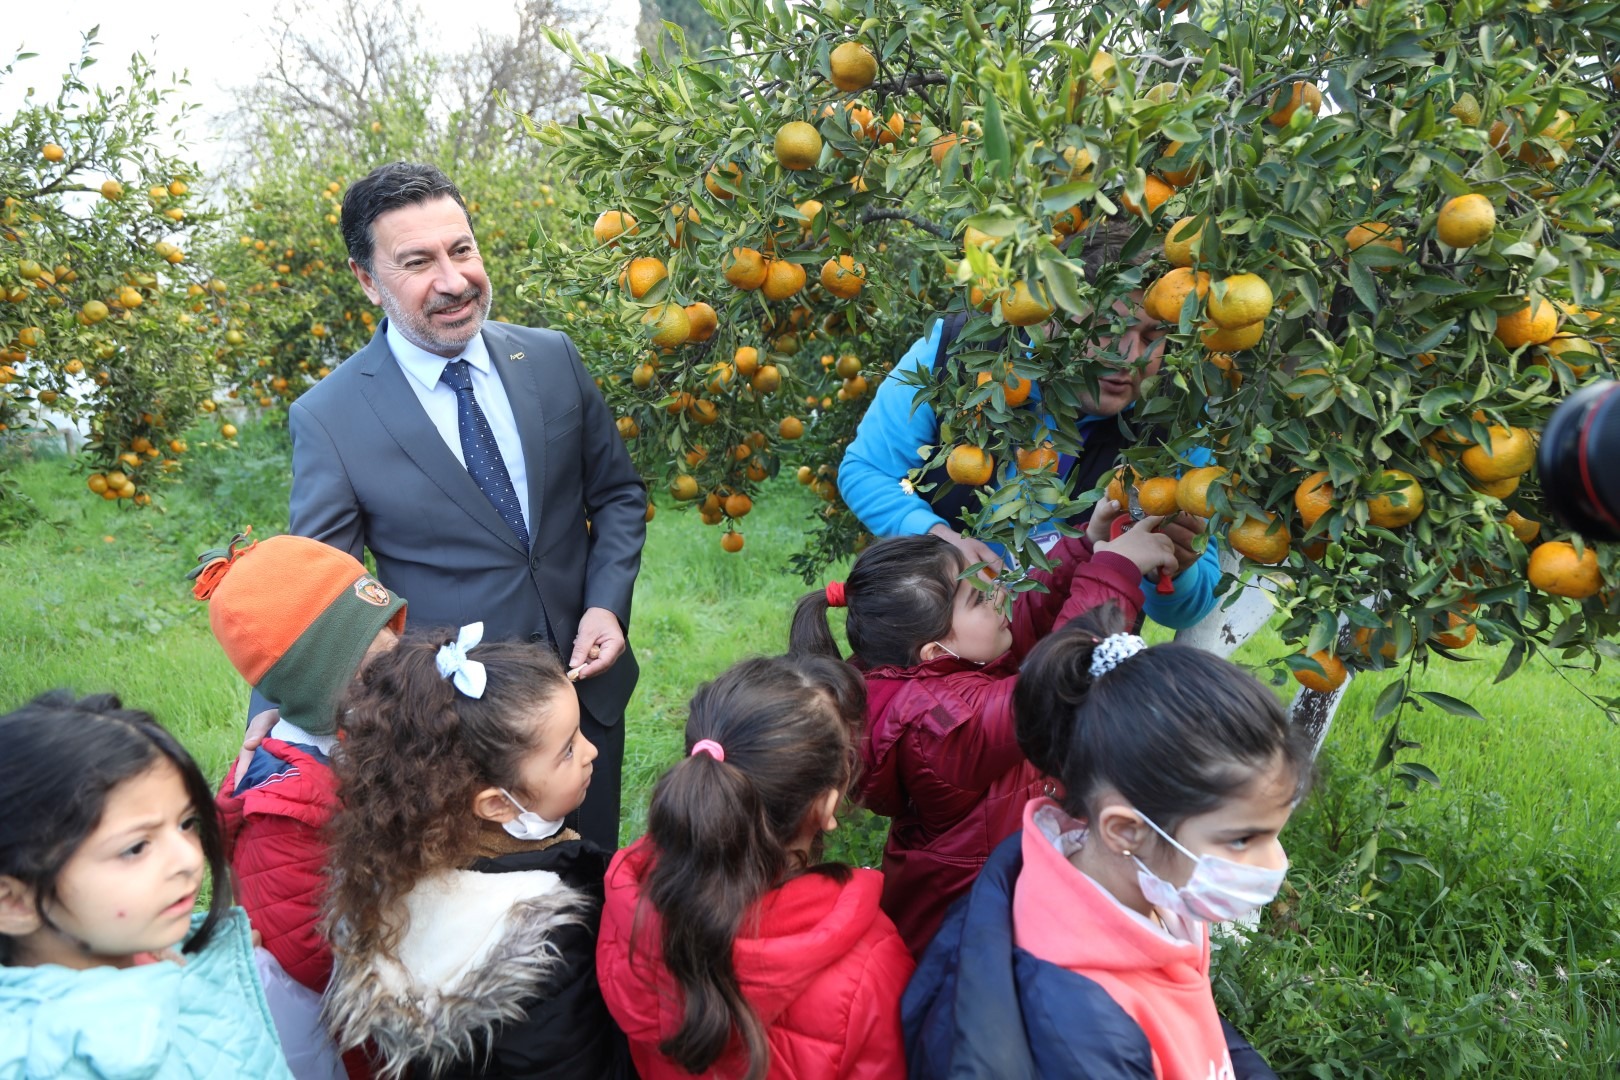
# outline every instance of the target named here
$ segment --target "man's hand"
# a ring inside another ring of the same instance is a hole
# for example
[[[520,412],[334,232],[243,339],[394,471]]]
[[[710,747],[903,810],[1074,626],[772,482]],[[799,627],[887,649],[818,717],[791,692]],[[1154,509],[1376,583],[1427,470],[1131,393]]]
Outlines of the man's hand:
[[[246,730],[233,774],[232,790],[239,786],[256,751],[280,718],[279,708],[272,708],[259,713],[252,718]]]
[[[581,617],[569,660],[567,677],[574,682],[592,677],[608,670],[625,650],[626,642],[624,632],[615,614],[605,608],[593,607],[586,610]]]
[[[1002,568],[1002,559],[994,551],[981,541],[975,538],[963,536],[941,522],[928,530],[929,534],[941,537],[963,552],[969,563],[984,562],[991,573],[998,573]]]
[[[1201,552],[1194,550],[1193,544],[1197,537],[1205,532],[1208,520],[1182,511],[1172,517],[1166,518],[1160,528],[1160,532],[1169,537],[1174,544],[1176,564],[1173,575],[1178,575],[1199,560]]]

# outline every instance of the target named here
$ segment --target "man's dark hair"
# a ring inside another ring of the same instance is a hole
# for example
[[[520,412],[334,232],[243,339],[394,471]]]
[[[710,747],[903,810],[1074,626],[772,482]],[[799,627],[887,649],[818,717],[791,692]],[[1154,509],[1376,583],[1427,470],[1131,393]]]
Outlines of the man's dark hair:
[[[399,161],[379,167],[349,187],[344,197],[341,218],[341,230],[350,258],[369,274],[372,270],[374,251],[372,225],[379,216],[394,209],[423,203],[449,196],[466,212],[466,203],[456,185],[438,168],[427,164]]]

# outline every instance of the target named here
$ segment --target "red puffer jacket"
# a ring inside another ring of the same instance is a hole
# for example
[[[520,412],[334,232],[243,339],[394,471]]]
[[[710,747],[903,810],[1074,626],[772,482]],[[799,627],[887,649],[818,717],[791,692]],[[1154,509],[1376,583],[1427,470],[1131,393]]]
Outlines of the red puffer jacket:
[[[232,793],[232,777],[227,775],[215,800],[222,818],[227,854],[238,887],[238,898],[267,949],[291,977],[317,993],[325,992],[332,968],[331,950],[317,929],[326,883],[324,869],[329,851],[319,835],[338,807],[335,776],[327,763],[298,746],[273,739],[265,739],[244,781],[244,789]]]
[[[745,918],[732,957],[743,995],[766,1028],[772,1080],[889,1079],[906,1075],[900,1025],[900,998],[915,965],[889,920],[879,909],[880,877],[873,871],[855,869],[846,883],[816,872],[795,877],[768,894]],[[646,838],[617,853],[608,871],[597,953],[597,975],[609,1010],[629,1039],[632,1057],[643,1080],[690,1080],[691,1073],[658,1052],[658,1044],[677,1030],[683,1017],[682,996],[661,960],[661,921],[651,907],[640,903],[643,885],[656,854]],[[735,1044],[705,1075],[734,1078],[743,1074],[741,1044]]]
[[[1017,742],[1011,703],[1019,666],[1030,649],[1052,629],[1110,600],[1119,604],[1128,620],[1136,620],[1143,600],[1140,571],[1128,558],[1109,552],[1095,553],[1085,538],[1065,538],[1050,552],[1056,570],[1036,573],[1050,591],[1019,593],[1012,612],[1013,645],[1006,654],[983,666],[946,656],[909,668],[885,666],[864,670],[869,703],[858,802],[892,821],[884,852],[882,905],[915,955],[921,956],[954,900],[966,893],[996,845],[1021,828],[1023,807],[1029,799],[1056,793],[1056,784],[1043,778],[1026,759]]]

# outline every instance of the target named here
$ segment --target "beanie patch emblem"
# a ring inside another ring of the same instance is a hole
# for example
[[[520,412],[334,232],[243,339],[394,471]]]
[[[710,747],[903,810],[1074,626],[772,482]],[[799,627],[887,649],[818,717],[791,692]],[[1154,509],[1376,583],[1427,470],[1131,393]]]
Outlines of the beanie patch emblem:
[[[354,584],[353,588],[356,595],[362,600],[374,606],[381,607],[387,607],[391,601],[390,593],[378,580],[369,575],[363,575]]]

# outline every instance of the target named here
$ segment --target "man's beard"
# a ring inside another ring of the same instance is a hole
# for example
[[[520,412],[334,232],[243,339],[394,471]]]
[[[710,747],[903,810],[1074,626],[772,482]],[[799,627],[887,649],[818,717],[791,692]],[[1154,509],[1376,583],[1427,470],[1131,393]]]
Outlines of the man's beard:
[[[480,330],[491,309],[492,297],[490,292],[472,286],[464,293],[452,298],[435,298],[429,305],[429,310],[422,313],[406,312],[392,293],[378,282],[378,290],[381,304],[387,316],[408,340],[427,351],[441,355],[459,353]],[[430,319],[435,311],[450,309],[477,297],[482,293],[482,302],[457,327],[437,327]]]

